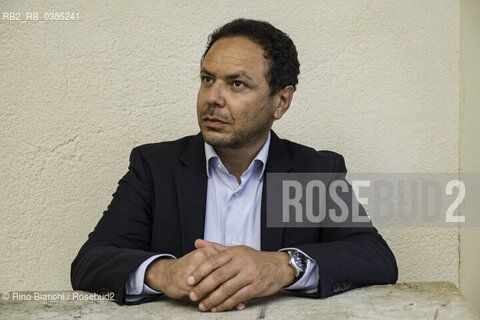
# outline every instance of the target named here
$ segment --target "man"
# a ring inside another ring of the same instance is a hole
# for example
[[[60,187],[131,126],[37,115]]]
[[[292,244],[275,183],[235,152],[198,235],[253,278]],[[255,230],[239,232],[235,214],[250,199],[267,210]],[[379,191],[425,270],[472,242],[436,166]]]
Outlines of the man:
[[[171,298],[189,297],[203,311],[222,311],[234,308],[243,309],[249,299],[273,294],[283,288],[306,296],[325,297],[361,286],[396,282],[398,272],[394,256],[375,228],[369,222],[367,227],[309,228],[268,228],[266,224],[265,193],[265,175],[272,172],[346,172],[342,156],[332,152],[317,152],[310,148],[280,139],[271,131],[272,121],[280,119],[290,106],[298,80],[299,64],[294,44],[287,35],[266,22],[237,19],[218,29],[211,35],[201,63],[201,83],[197,100],[197,113],[201,134],[184,138],[177,141],[146,145],[135,148],[131,153],[129,171],[122,179],[110,205],[73,263],[71,276],[73,288],[103,293],[114,292],[117,303],[153,301],[163,293]]]

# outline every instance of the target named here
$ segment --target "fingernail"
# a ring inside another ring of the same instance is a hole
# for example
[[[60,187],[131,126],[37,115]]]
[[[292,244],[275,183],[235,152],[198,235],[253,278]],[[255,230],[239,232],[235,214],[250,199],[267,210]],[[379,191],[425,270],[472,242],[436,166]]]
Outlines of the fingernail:
[[[196,294],[194,293],[196,292],[191,291],[193,292],[190,292],[189,296],[192,301],[196,301],[198,299]]]
[[[187,279],[187,283],[191,285],[193,285],[195,282],[195,277],[193,276],[189,276]]]
[[[241,303],[238,305],[237,306],[237,310],[242,310],[246,307],[245,304]]]
[[[206,311],[206,309],[203,303],[200,303],[199,305],[199,309],[202,311]]]
[[[216,308],[215,307],[209,310],[212,312],[216,312]]]

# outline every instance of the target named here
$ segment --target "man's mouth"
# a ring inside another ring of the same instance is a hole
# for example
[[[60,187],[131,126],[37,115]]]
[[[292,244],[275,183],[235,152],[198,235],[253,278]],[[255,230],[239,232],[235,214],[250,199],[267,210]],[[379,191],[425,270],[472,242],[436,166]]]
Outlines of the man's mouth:
[[[204,123],[209,127],[217,128],[229,124],[228,122],[218,118],[209,116],[207,116],[203,118]]]

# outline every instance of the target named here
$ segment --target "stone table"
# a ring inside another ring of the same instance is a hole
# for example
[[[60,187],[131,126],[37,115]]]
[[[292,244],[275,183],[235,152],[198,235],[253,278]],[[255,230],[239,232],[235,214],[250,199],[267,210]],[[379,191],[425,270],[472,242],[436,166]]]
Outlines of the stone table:
[[[459,291],[453,284],[446,282],[418,282],[360,288],[335,296],[324,299],[314,299],[299,297],[283,292],[267,298],[255,299],[249,302],[245,310],[219,313],[199,312],[196,304],[187,300],[171,300],[167,298],[157,301],[134,306],[120,306],[113,302],[100,299],[100,296],[80,291],[44,292],[15,292],[3,293],[0,302],[0,319],[158,319],[276,319],[423,319],[457,319],[461,320],[478,319]]]

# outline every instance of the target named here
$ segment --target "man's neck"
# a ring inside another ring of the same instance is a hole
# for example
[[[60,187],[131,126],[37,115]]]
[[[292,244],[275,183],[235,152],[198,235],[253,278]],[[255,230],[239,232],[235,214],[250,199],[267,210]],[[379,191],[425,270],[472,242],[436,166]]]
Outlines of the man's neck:
[[[225,167],[231,175],[235,176],[239,184],[241,183],[241,175],[246,171],[253,160],[266,142],[269,131],[263,137],[250,144],[236,148],[220,148],[214,147],[217,154]]]

